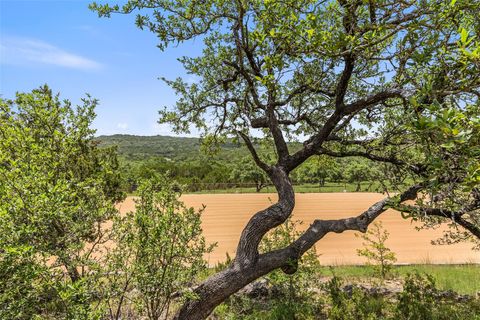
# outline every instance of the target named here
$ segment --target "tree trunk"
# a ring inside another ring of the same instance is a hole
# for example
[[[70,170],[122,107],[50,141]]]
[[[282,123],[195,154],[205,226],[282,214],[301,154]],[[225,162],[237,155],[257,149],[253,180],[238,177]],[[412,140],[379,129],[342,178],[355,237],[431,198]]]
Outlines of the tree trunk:
[[[247,267],[242,268],[239,263],[234,263],[226,269],[214,275],[208,279],[197,288],[194,291],[198,298],[189,300],[185,303],[175,317],[174,320],[202,320],[207,318],[217,305],[221,303],[231,295],[244,287],[251,282],[279,267],[285,263],[280,258],[273,259],[266,257],[262,257],[257,263]]]
[[[73,283],[78,282],[76,281],[80,280],[81,276],[77,268],[72,261],[70,257],[66,254],[63,254],[58,256],[61,263],[62,263],[66,270],[68,275]]]
[[[189,300],[184,304],[174,318],[180,320],[195,320],[205,319],[214,309],[218,305],[231,295],[253,281],[277,268],[286,266],[291,261],[292,249],[262,255],[258,254],[258,246],[264,235],[271,229],[281,224],[290,216],[295,204],[293,187],[287,173],[283,168],[271,168],[270,177],[277,190],[279,201],[264,210],[258,212],[251,218],[242,232],[238,245],[235,259],[227,269],[216,274],[209,278],[193,291],[198,298]]]
[[[320,181],[320,187],[324,187],[325,185],[325,178],[321,178]]]
[[[366,232],[368,225],[388,208],[387,204],[390,199],[386,198],[376,203],[360,215],[355,217],[335,220],[315,220],[301,236],[287,247],[263,254],[258,254],[258,246],[263,236],[271,229],[283,223],[292,213],[295,203],[293,188],[287,174],[282,168],[274,167],[270,173],[270,177],[277,190],[279,199],[277,203],[257,213],[251,218],[242,232],[237,249],[236,257],[228,268],[210,277],[192,291],[197,298],[187,300],[175,316],[174,320],[205,320],[217,306],[230,296],[248,284],[276,269],[281,268],[286,274],[292,274],[296,272],[299,258],[311,247],[329,232],[341,233],[346,230],[354,230],[362,232]],[[419,189],[417,185],[397,196],[399,202],[414,199]]]

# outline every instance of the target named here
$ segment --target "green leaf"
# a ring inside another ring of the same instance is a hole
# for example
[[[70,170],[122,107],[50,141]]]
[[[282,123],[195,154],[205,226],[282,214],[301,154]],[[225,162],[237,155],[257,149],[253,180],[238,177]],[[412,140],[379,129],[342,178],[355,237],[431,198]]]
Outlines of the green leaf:
[[[461,28],[460,31],[460,42],[464,44],[466,43],[469,33],[465,28]]]

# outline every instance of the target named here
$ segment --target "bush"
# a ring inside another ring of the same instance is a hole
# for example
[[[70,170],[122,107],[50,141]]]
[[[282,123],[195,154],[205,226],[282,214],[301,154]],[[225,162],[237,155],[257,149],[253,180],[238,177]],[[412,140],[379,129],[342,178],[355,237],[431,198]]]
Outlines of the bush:
[[[136,202],[136,211],[116,220],[113,227],[115,243],[116,247],[107,258],[110,266],[107,282],[109,286],[108,297],[111,317],[117,319],[123,318],[122,313],[129,312],[136,310],[140,316],[150,319],[166,319],[169,315],[172,303],[174,297],[192,298],[188,290],[182,291],[193,285],[197,275],[207,267],[203,258],[204,254],[211,251],[212,246],[207,246],[202,234],[200,218],[203,210],[196,211],[192,208],[187,208],[179,199],[180,194],[176,183],[170,181],[162,176],[156,176],[143,182],[139,188],[139,198]]]
[[[327,312],[328,316],[328,319],[337,320],[346,320],[355,319],[362,320],[385,319],[389,313],[390,307],[387,300],[383,297],[379,295],[374,295],[367,293],[352,285],[352,291],[349,293],[342,289],[342,280],[335,276],[323,286],[327,293],[326,304],[330,306]]]
[[[400,294],[398,303],[396,307],[396,315],[397,319],[419,320],[447,320],[480,319],[480,301],[476,300],[467,301],[461,303],[454,300],[454,297],[443,297],[435,285],[435,282],[432,276],[428,275],[423,276],[417,273],[415,274],[409,274],[405,280],[404,289]]]
[[[62,100],[47,87],[46,85],[29,93],[18,93],[13,101],[0,99],[0,319],[29,319],[37,317],[78,319],[83,318],[94,319],[102,311],[97,308],[97,272],[91,272],[97,268],[96,253],[99,243],[108,239],[102,225],[117,214],[115,203],[123,199],[123,194],[119,191],[120,181],[115,150],[110,148],[99,149],[94,140],[94,131],[90,126],[95,116],[94,109],[98,101],[89,97],[82,100],[82,105],[73,108],[68,100]]]
[[[397,315],[403,319],[423,320],[433,319],[433,313],[435,306],[436,299],[435,297],[437,291],[433,277],[429,276],[423,277],[417,273],[412,275],[408,275],[405,281],[404,288],[399,297],[399,302],[397,306]]]

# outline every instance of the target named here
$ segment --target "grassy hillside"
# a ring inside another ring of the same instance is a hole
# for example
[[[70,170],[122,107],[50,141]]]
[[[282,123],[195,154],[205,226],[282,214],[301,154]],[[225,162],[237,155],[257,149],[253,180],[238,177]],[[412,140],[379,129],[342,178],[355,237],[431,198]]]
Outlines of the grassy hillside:
[[[197,157],[199,155],[201,142],[199,138],[176,137],[168,136],[142,136],[117,134],[109,136],[100,136],[97,138],[101,146],[108,146],[117,145],[120,156],[130,160],[142,160],[153,157],[161,157],[178,160]],[[230,142],[223,145],[221,155],[230,151],[242,149],[237,145]]]

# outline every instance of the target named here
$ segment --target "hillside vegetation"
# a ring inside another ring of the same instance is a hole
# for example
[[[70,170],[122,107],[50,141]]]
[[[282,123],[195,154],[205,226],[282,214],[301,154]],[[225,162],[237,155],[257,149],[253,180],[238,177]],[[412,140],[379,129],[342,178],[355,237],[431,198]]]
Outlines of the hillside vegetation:
[[[229,139],[214,152],[208,152],[202,144],[201,139],[197,138],[162,136],[141,136],[116,134],[109,136],[100,136],[96,138],[100,147],[108,147],[115,146],[118,152],[124,179],[124,189],[129,192],[134,192],[141,179],[149,178],[155,174],[164,174],[184,185],[187,192],[259,192],[263,191],[272,192],[273,189],[266,174],[254,164],[246,148]],[[318,156],[306,162],[292,173],[291,178],[299,192],[340,192],[346,190],[351,192],[360,191],[383,191],[388,187],[374,180],[387,171],[388,165],[372,163],[365,159],[358,157],[354,157],[334,159]],[[274,151],[267,145],[258,144],[259,155],[267,162],[274,157]],[[295,150],[299,148],[299,142],[288,143],[290,149]]]
[[[199,138],[164,136],[160,135],[152,136],[143,136],[120,134],[113,135],[103,135],[96,138],[100,142],[100,146],[117,146],[119,155],[129,160],[144,160],[151,157],[160,157],[177,160],[191,158],[199,156],[201,143]],[[233,151],[239,151],[246,154],[246,149],[242,148],[238,145],[231,142],[227,142],[222,145],[222,154],[229,153]]]

